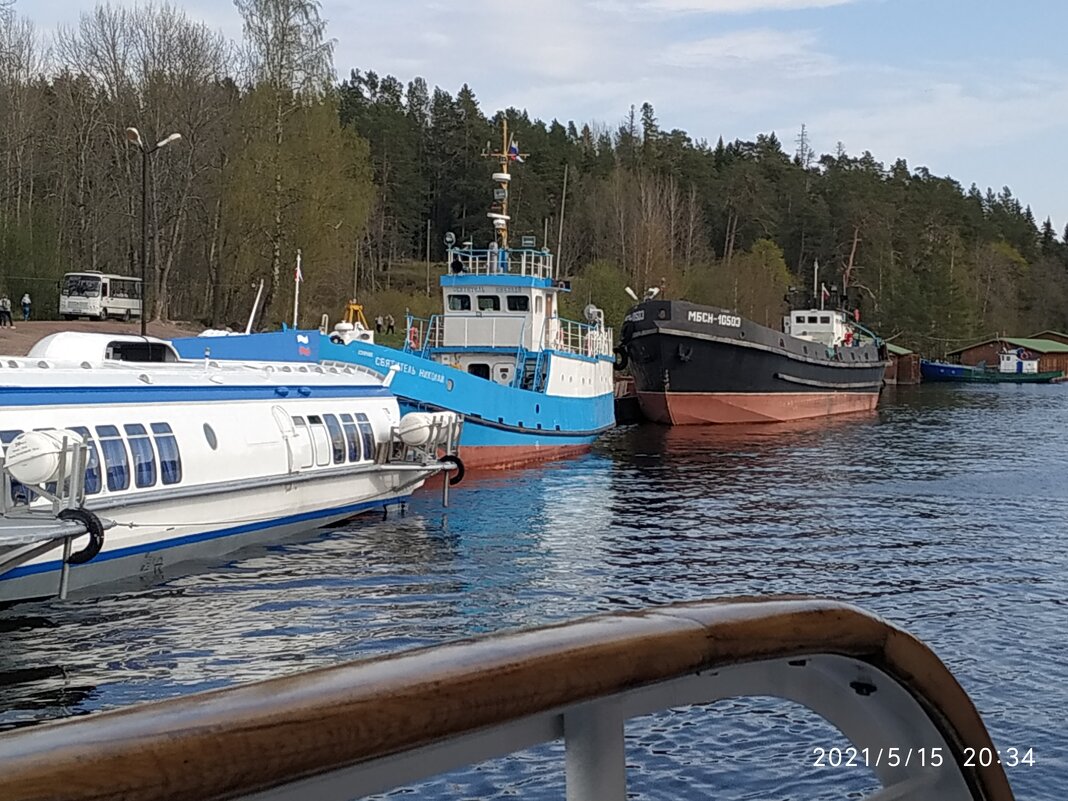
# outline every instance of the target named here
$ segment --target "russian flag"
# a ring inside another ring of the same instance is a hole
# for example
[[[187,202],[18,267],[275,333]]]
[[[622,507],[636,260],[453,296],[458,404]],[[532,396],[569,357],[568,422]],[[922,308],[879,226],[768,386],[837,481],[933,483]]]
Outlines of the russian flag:
[[[524,159],[520,156],[517,142],[512,138],[508,150],[509,159],[520,163],[524,163]]]

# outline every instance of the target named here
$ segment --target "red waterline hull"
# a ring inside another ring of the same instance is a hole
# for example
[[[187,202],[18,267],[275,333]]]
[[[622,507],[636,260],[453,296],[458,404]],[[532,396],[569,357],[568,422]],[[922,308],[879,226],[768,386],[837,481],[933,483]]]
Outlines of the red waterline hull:
[[[875,411],[879,397],[878,392],[831,392],[715,393],[688,392],[684,393],[639,392],[639,401],[644,415],[650,420],[671,425],[729,424],[745,423],[780,422],[808,419],[826,416]]]
[[[459,454],[467,470],[483,470],[506,469],[541,462],[568,458],[589,452],[592,444],[571,444],[560,446],[462,446],[459,450]]]

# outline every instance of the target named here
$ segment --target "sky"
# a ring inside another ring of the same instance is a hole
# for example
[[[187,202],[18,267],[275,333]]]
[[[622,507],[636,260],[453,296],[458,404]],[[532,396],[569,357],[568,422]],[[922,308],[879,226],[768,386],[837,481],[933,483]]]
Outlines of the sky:
[[[1050,216],[1059,235],[1068,223],[1068,50],[1068,3],[1059,0],[573,0],[322,0],[322,14],[335,45],[335,66],[341,78],[353,68],[394,75],[405,82],[418,75],[452,93],[469,83],[487,115],[509,106],[526,109],[532,118],[619,125],[632,105],[652,102],[662,129],[682,128],[696,140],[749,139],[773,130],[791,153],[803,123],[817,153],[832,152],[840,141],[851,156],[868,151],[888,165],[898,158],[981,189],[1009,186],[1022,203],[1030,205],[1039,222]],[[96,0],[16,0],[16,9],[47,32],[75,22]],[[172,0],[189,15],[237,40],[241,35],[240,17],[229,0]],[[112,4],[133,5],[133,0],[111,0]]]

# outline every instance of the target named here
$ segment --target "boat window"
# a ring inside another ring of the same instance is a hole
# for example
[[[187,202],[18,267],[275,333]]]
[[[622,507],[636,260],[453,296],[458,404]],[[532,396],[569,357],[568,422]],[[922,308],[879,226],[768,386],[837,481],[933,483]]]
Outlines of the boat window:
[[[535,299],[535,312],[541,314],[543,309],[543,299],[541,295],[537,295]]]
[[[345,413],[340,416],[346,439],[348,452],[348,460],[351,462],[356,462],[360,460],[360,447],[358,431],[352,415]]]
[[[477,297],[478,307],[478,311],[500,311],[501,306],[500,301],[500,296],[496,295],[480,295]]]
[[[109,491],[120,491],[128,489],[130,484],[129,461],[125,445],[116,426],[110,425],[96,426],[96,431],[103,455],[107,487]]]
[[[213,428],[210,424],[205,422],[203,425],[203,430],[207,443],[212,450],[217,450],[218,444],[217,436]]]
[[[808,319],[808,323],[812,324],[816,324],[817,322],[817,316],[809,316]]]
[[[293,416],[292,419],[295,428],[297,445],[299,449],[300,463],[300,468],[307,468],[313,466],[314,460],[311,445],[311,435],[307,424],[302,416]]]
[[[96,494],[100,492],[102,486],[99,454],[93,438],[88,428],[74,425],[71,429],[82,436],[87,446],[87,460],[84,489],[86,494]]]
[[[829,316],[821,316],[820,319],[820,324],[830,324],[831,320]]]
[[[804,323],[805,319],[804,315],[797,315],[794,320],[798,323]]]
[[[140,487],[149,487],[156,484],[156,458],[151,442],[144,426],[140,424],[126,424],[124,426],[133,459],[135,486]]]
[[[315,459],[316,466],[325,466],[330,463],[331,453],[331,446],[328,433],[322,419],[319,415],[308,415],[308,422],[311,433],[311,441],[314,449]]]
[[[176,362],[177,358],[171,346],[164,343],[137,341],[113,341],[108,343],[105,354],[105,359],[135,362]]]
[[[32,499],[31,494],[25,486],[11,478],[11,499],[13,503],[22,504],[28,504]],[[5,430],[0,432],[0,451],[1,453],[6,451],[6,446],[12,442],[18,436],[24,432],[20,430]]]
[[[490,368],[488,364],[480,363],[473,363],[468,365],[468,372],[473,375],[485,379],[489,379],[490,375]]]
[[[332,414],[325,414],[324,419],[330,436],[333,452],[333,460],[335,464],[345,463],[346,459],[346,453],[347,449],[345,439],[341,427],[336,416]]]
[[[364,413],[356,413],[355,416],[362,440],[363,444],[363,455],[364,459],[369,460],[374,458],[375,448],[375,439],[374,432],[367,415]]]
[[[450,311],[469,311],[471,308],[471,298],[467,295],[459,295],[456,294],[448,296],[448,307]]]
[[[529,311],[529,297],[525,295],[507,295],[507,307],[508,311],[517,312],[525,312]]]
[[[166,423],[152,423],[151,428],[160,460],[162,483],[167,485],[180,483],[182,479],[182,468],[180,452],[176,438],[173,433],[170,425]]]

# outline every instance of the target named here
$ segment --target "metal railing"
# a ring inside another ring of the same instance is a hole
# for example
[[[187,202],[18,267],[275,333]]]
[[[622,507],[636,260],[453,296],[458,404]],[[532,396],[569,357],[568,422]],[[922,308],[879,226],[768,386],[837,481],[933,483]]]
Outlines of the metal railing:
[[[551,253],[539,250],[510,248],[503,250],[482,250],[452,249],[449,254],[450,271],[455,272],[454,264],[458,262],[461,274],[486,275],[501,274],[505,273],[545,279],[551,279],[553,275],[553,257]]]
[[[612,355],[612,329],[554,317],[546,320],[543,345],[546,349],[590,357],[607,356]]]
[[[826,600],[742,598],[675,605],[594,617],[523,632],[484,637],[0,734],[0,798],[9,799],[180,801],[228,799],[340,801],[404,786],[444,772],[562,738],[568,801],[623,801],[628,795],[623,733],[628,719],[662,710],[744,696],[772,696],[800,703],[836,726],[866,759],[881,787],[867,801],[1013,801],[1003,768],[993,759],[965,759],[966,754],[997,752],[969,696],[932,652],[909,634],[855,607]]]

